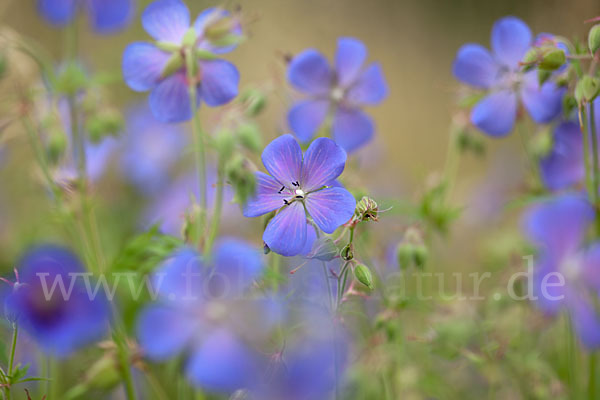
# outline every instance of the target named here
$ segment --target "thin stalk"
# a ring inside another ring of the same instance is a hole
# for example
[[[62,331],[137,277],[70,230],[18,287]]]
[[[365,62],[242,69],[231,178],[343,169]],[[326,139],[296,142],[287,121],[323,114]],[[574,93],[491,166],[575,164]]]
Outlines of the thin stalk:
[[[60,201],[62,198],[62,194],[54,181],[49,170],[44,151],[40,145],[39,138],[34,128],[32,123],[28,117],[24,116],[22,119],[23,125],[27,133],[31,148],[33,150],[36,161],[42,172],[47,184],[55,197]]]
[[[49,377],[53,378],[48,382],[49,390],[48,395],[50,400],[60,400],[60,369],[58,360],[50,356],[48,360],[48,367]]]
[[[113,330],[113,339],[117,346],[117,354],[119,361],[122,376],[124,383],[126,395],[128,400],[133,400],[137,399],[135,388],[130,368],[129,357],[125,333],[118,327]]]
[[[213,209],[211,224],[209,235],[205,245],[205,255],[208,259],[212,251],[212,246],[218,234],[219,230],[223,204],[223,198],[225,181],[224,177],[225,173],[224,169],[225,167],[225,161],[220,159],[218,167],[218,176],[215,199],[215,203]]]
[[[597,398],[596,378],[597,372],[596,373],[597,358],[597,354],[595,351],[591,351],[589,358],[589,368],[588,391],[588,400],[596,400]]]
[[[595,126],[595,114],[593,104],[589,104],[589,128],[591,139],[591,149],[593,166],[592,171],[592,191],[591,195],[594,203],[594,207],[596,210],[596,235],[600,237],[600,213],[598,212],[600,209],[600,200],[598,190],[600,186],[600,171],[598,149],[598,138]]]
[[[593,190],[592,169],[590,157],[590,137],[588,133],[588,118],[584,108],[580,108],[580,116],[579,118],[581,131],[583,136],[584,155],[585,177],[586,187],[588,192],[591,199],[593,195]]]
[[[13,334],[12,338],[10,354],[9,358],[8,371],[7,384],[11,384],[10,380],[12,380],[14,369],[14,363],[17,343],[18,337],[18,327],[17,323],[13,323]],[[10,400],[11,396],[11,390],[10,386],[7,386],[5,392],[5,399]]]

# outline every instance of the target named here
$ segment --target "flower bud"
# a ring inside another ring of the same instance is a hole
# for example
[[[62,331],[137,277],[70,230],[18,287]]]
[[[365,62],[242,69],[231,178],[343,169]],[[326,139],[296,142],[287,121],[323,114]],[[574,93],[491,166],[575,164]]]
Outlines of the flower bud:
[[[533,48],[529,49],[523,58],[521,62],[523,66],[523,71],[526,72],[534,68],[537,63],[539,62],[540,56],[540,49],[536,47],[531,47]]]
[[[220,158],[224,160],[231,158],[235,147],[235,141],[232,132],[226,129],[217,132],[214,138],[214,144]]]
[[[234,189],[234,197],[233,201],[244,205],[250,197],[254,194],[256,185],[256,179],[254,174],[249,168],[248,163],[244,157],[237,155],[226,165],[226,176],[228,181]]]
[[[409,243],[400,243],[396,250],[396,255],[398,264],[401,269],[405,269],[412,265],[413,259],[414,250],[414,246]]]
[[[372,199],[366,196],[363,196],[356,206],[354,218],[356,222],[373,220],[371,221],[378,221],[378,206],[376,202]]]
[[[588,36],[588,46],[593,56],[600,48],[600,24],[597,24],[590,29]]]
[[[47,155],[49,160],[51,164],[56,164],[61,157],[64,153],[68,145],[66,135],[62,130],[58,129],[54,129],[49,132],[46,149]]]
[[[413,258],[415,266],[419,269],[423,269],[425,266],[427,262],[429,255],[429,254],[428,250],[426,246],[422,244],[422,245],[415,246],[413,252]]]
[[[553,145],[553,140],[552,135],[550,131],[546,129],[532,137],[532,138],[529,144],[531,151],[536,158],[542,158],[549,154],[552,149]]]
[[[240,43],[242,39],[241,35],[235,33],[234,31],[239,24],[239,22],[236,18],[229,16],[219,16],[212,21],[207,23],[204,32],[204,36],[213,46],[220,47],[226,47],[236,45]]]
[[[353,245],[350,243],[349,243],[341,250],[340,254],[341,258],[345,261],[349,261],[353,259],[354,258],[353,249]]]
[[[98,143],[108,136],[115,136],[124,128],[124,121],[122,115],[118,112],[114,110],[105,110],[89,118],[86,122],[86,129],[88,132],[90,141],[93,143]]]
[[[600,81],[598,78],[587,75],[585,75],[577,84],[575,91],[575,97],[580,104],[583,101],[590,102],[594,100],[597,96],[600,89]]]
[[[80,91],[87,87],[88,79],[85,72],[81,66],[77,63],[71,62],[62,71],[58,73],[57,79],[55,84],[57,92],[70,96],[76,95]]]
[[[546,70],[555,70],[561,67],[566,61],[566,57],[564,51],[561,49],[556,48],[552,48],[546,52],[542,57],[539,67]]]
[[[361,283],[370,289],[374,288],[373,287],[373,281],[371,272],[369,268],[363,264],[359,264],[355,266],[354,271],[355,278]]]
[[[334,259],[338,254],[338,250],[333,240],[330,236],[322,236],[316,240],[313,244],[311,251],[307,258],[313,259],[317,259],[323,261],[330,261]]]
[[[266,104],[266,98],[264,94],[260,90],[254,89],[249,89],[241,94],[240,99],[246,106],[246,114],[253,117],[259,114],[264,108]]]
[[[242,122],[237,128],[237,135],[239,139],[241,144],[246,148],[251,151],[257,153],[262,149],[262,140],[260,131],[258,127],[255,123],[251,122]]]

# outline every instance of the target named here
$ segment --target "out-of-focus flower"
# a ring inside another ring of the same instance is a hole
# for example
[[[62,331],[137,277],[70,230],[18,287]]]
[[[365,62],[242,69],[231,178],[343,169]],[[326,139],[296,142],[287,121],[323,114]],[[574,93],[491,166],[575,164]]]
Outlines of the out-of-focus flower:
[[[19,281],[13,284],[12,291],[4,299],[4,310],[7,317],[16,322],[35,340],[43,351],[58,357],[65,357],[79,348],[102,338],[107,331],[109,320],[109,306],[101,291],[94,296],[90,293],[83,277],[85,272],[80,262],[74,254],[61,247],[47,245],[35,248],[26,254],[19,265]]]
[[[331,68],[326,58],[315,49],[308,49],[294,57],[288,68],[288,81],[298,90],[307,94],[308,98],[298,102],[288,111],[288,120],[290,127],[301,142],[309,142],[330,115],[332,118],[332,134],[335,141],[349,153],[366,144],[372,138],[375,128],[372,119],[362,111],[362,106],[375,105],[384,100],[388,93],[388,88],[379,63],[372,63],[363,68],[367,55],[367,50],[363,43],[353,38],[339,38],[334,68]]]
[[[234,38],[240,38],[241,30],[239,22],[226,11],[218,8],[210,8],[201,13],[191,26],[189,11],[186,5],[180,0],[157,0],[149,5],[142,14],[142,23],[145,29],[157,42],[153,44],[142,42],[135,42],[127,47],[123,56],[122,69],[125,81],[133,90],[141,92],[150,91],[149,104],[154,116],[159,120],[165,122],[177,122],[190,119],[192,115],[188,85],[197,85],[197,106],[202,99],[208,106],[218,106],[230,102],[238,93],[239,74],[235,66],[229,62],[216,58],[215,54],[231,51],[237,43]],[[187,69],[189,65],[194,68],[195,82],[189,82]]]
[[[200,254],[190,248],[180,248],[154,273],[154,286],[161,300],[145,309],[139,317],[137,325],[138,338],[146,357],[158,361],[168,360],[185,352],[185,374],[193,384],[213,392],[231,393],[238,389],[254,387],[262,370],[260,354],[249,344],[256,340],[261,340],[277,320],[277,315],[270,303],[259,300],[251,300],[242,296],[264,270],[261,255],[252,246],[234,239],[222,239],[216,246],[210,265],[205,265]]]
[[[135,4],[133,0],[38,0],[38,10],[43,17],[52,24],[59,26],[64,26],[70,23],[75,17],[79,10],[84,10],[88,15],[92,26],[95,31],[102,34],[112,33],[121,29],[128,25],[135,13]]]
[[[120,161],[121,168],[125,176],[143,192],[147,194],[153,194],[160,190],[168,182],[170,167],[179,159],[186,144],[185,135],[182,128],[176,125],[159,123],[154,119],[149,109],[145,105],[133,109],[129,114],[127,122]]]
[[[567,188],[583,181],[585,177],[585,171],[583,141],[583,135],[578,123],[573,121],[561,122],[556,126],[553,132],[553,144],[550,153],[540,160],[540,169],[541,177],[546,187],[552,190],[558,190]]]
[[[341,225],[347,222],[354,213],[356,202],[353,196],[344,188],[332,187],[332,183],[342,172],[345,166],[346,152],[332,140],[327,138],[319,138],[312,142],[303,157],[300,146],[293,136],[288,134],[273,140],[262,152],[262,162],[270,175],[256,171],[256,194],[244,207],[243,213],[247,217],[256,217],[277,210],[277,214],[270,221],[263,235],[263,240],[272,251],[287,256],[300,255],[306,248],[308,235],[307,222],[308,216],[323,232],[332,233]]]
[[[469,43],[459,49],[453,67],[453,72],[458,81],[489,92],[471,111],[471,122],[481,130],[492,136],[503,136],[512,131],[517,114],[519,99],[534,121],[538,123],[548,123],[561,112],[562,98],[566,91],[550,80],[540,86],[536,69],[523,73],[519,64],[532,44],[532,35],[528,26],[517,17],[503,17],[493,25],[491,39],[493,54],[481,45]]]
[[[538,245],[538,260],[534,276],[534,293],[538,305],[545,313],[555,315],[563,308],[570,314],[579,337],[586,347],[592,349],[600,347],[600,316],[594,307],[600,288],[600,244],[596,242],[586,248],[582,247],[587,229],[594,219],[594,211],[591,205],[582,197],[576,194],[565,194],[533,207],[525,217],[525,230],[529,238]]]

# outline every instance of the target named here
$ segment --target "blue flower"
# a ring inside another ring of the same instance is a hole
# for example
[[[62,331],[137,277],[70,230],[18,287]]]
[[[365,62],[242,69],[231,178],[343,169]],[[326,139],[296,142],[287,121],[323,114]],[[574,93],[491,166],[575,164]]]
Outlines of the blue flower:
[[[298,90],[307,94],[308,98],[296,103],[288,112],[288,124],[301,142],[309,142],[329,116],[332,116],[332,134],[336,142],[349,153],[366,144],[373,137],[374,125],[372,119],[360,109],[366,105],[374,105],[383,101],[389,92],[379,63],[373,63],[363,68],[367,55],[367,50],[363,43],[353,38],[339,38],[335,61],[335,67],[331,68],[326,58],[320,53],[313,49],[306,50],[294,57],[288,68],[288,80]]]
[[[492,136],[503,136],[512,131],[516,118],[519,98],[534,121],[538,123],[548,123],[561,112],[562,98],[566,90],[549,81],[540,86],[538,81],[537,70],[522,73],[519,63],[532,44],[532,35],[528,26],[516,17],[504,17],[494,23],[491,39],[493,54],[479,44],[466,44],[459,49],[453,67],[453,73],[459,81],[489,92],[471,111],[471,122],[481,130]]]
[[[594,307],[600,288],[600,243],[596,242],[587,247],[583,247],[586,231],[594,220],[594,211],[591,205],[581,196],[574,194],[565,194],[533,207],[525,217],[525,230],[530,240],[539,246],[538,260],[534,275],[534,293],[538,305],[546,314],[555,315],[562,309],[566,309],[569,313],[582,343],[588,348],[595,349],[600,347],[600,316]]]
[[[135,42],[127,47],[123,56],[122,68],[124,79],[131,89],[141,92],[150,91],[149,103],[154,116],[162,122],[178,122],[190,119],[192,114],[188,91],[188,78],[186,68],[186,50],[201,51],[205,54],[196,61],[191,61],[198,65],[197,80],[198,106],[201,99],[209,106],[218,106],[230,102],[238,93],[239,74],[235,66],[227,61],[215,58],[214,54],[228,52],[236,46],[229,40],[216,40],[240,36],[240,26],[226,11],[216,8],[207,9],[198,16],[191,27],[189,11],[185,4],[179,0],[157,0],[149,5],[142,15],[142,23],[146,31],[158,42],[154,44],[142,42]],[[213,27],[221,21],[230,21],[228,32],[219,34],[221,38],[214,39],[211,33]],[[195,58],[201,53],[191,52]]]
[[[132,109],[128,116],[123,146],[123,151],[120,157],[120,165],[124,175],[143,192],[147,194],[157,193],[169,181],[169,169],[179,159],[187,141],[183,128],[172,124],[161,124],[154,119],[149,109],[145,106],[139,106]]]
[[[306,252],[308,235],[307,222],[308,216],[324,233],[332,233],[341,225],[345,223],[352,217],[356,204],[354,197],[345,188],[333,187],[333,182],[342,172],[345,166],[346,152],[332,140],[327,138],[319,138],[312,142],[303,157],[302,151],[297,141],[289,133],[274,140],[262,152],[262,162],[270,175],[256,171],[257,186],[255,195],[245,204],[243,212],[245,217],[256,217],[277,210],[277,214],[269,221],[262,238],[272,251],[287,256],[293,256]]]
[[[83,9],[88,13],[93,29],[97,32],[103,34],[111,33],[119,30],[128,25],[135,13],[135,5],[133,0],[38,0],[38,10],[45,19],[56,26],[64,26],[72,22],[79,8]]]
[[[277,319],[275,309],[267,302],[242,297],[264,270],[260,253],[246,243],[233,239],[223,239],[217,243],[210,265],[205,265],[200,254],[187,246],[178,250],[154,273],[153,279],[160,301],[146,308],[139,317],[137,325],[137,337],[146,356],[154,361],[164,361],[185,353],[185,373],[191,383],[212,392],[229,393],[239,389],[252,387],[258,381],[262,368],[260,355],[251,345],[252,339],[264,338]]]
[[[107,331],[109,324],[109,307],[105,298],[99,293],[95,297],[90,294],[82,277],[85,272],[78,258],[68,250],[55,246],[47,245],[35,248],[28,252],[19,264],[19,280],[14,285],[11,293],[4,298],[5,315],[19,324],[38,344],[42,350],[58,357],[65,357],[77,349],[102,338]]]

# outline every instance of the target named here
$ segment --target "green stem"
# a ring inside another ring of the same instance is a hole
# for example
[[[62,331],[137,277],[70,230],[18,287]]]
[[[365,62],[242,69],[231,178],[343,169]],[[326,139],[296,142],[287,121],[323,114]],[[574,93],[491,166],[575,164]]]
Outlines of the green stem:
[[[600,171],[598,149],[598,138],[595,126],[595,114],[593,105],[589,104],[589,128],[591,139],[591,149],[593,166],[592,171],[592,191],[591,195],[594,203],[594,207],[596,211],[596,235],[600,237],[600,213],[598,212],[600,209],[600,200],[598,190],[600,186]]]
[[[129,355],[127,347],[126,336],[119,326],[113,329],[113,339],[117,346],[117,354],[119,361],[122,376],[124,383],[126,395],[128,400],[133,400],[137,399],[134,383],[130,368]]]
[[[223,204],[224,187],[225,183],[224,175],[225,161],[220,159],[218,167],[218,177],[216,191],[214,208],[213,210],[211,224],[209,235],[205,247],[205,256],[209,258],[212,251],[212,246],[218,234],[219,230]]]
[[[11,383],[14,370],[14,364],[18,335],[18,327],[17,323],[13,323],[13,333],[11,345],[11,349],[9,359],[8,370],[7,375],[8,373],[8,380],[7,385],[13,384]],[[10,400],[11,396],[11,390],[10,386],[7,386],[5,390],[5,399]]]
[[[590,156],[590,137],[588,133],[588,125],[587,114],[584,108],[581,108],[580,111],[581,114],[579,118],[582,126],[580,126],[583,138],[584,154],[585,178],[586,187],[588,191],[590,198],[593,196],[593,188],[592,171]]]
[[[48,394],[49,400],[60,400],[60,369],[58,360],[50,356],[48,360],[48,367],[49,379],[51,376],[51,380],[48,381]]]
[[[588,392],[588,396],[589,400],[596,400],[597,398],[596,378],[597,372],[596,374],[597,355],[595,351],[590,353],[589,360],[589,369]]]
[[[36,161],[42,172],[48,186],[58,201],[62,200],[62,194],[54,181],[49,170],[44,151],[40,144],[39,138],[34,128],[32,123],[28,117],[24,116],[22,119],[23,125],[27,133]]]

